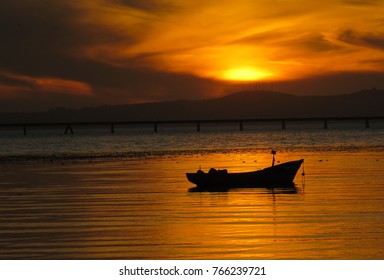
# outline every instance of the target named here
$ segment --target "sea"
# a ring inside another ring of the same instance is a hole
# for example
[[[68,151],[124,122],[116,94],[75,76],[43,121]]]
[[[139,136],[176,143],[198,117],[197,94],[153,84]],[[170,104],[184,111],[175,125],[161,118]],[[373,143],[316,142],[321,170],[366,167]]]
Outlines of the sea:
[[[116,126],[112,134],[109,127],[73,127],[73,134],[64,134],[64,127],[31,127],[25,136],[20,128],[0,130],[0,259],[21,260],[216,260],[371,260],[384,258],[384,121],[372,121],[367,129],[362,121],[330,121],[326,130],[320,122],[287,123],[285,131],[279,123],[245,123],[241,132],[237,124],[202,124],[198,132],[194,124],[160,125],[157,132],[150,126]],[[192,192],[193,184],[186,179],[185,172],[208,171],[211,167],[236,172],[257,170],[270,166],[272,162],[271,150],[277,151],[276,163],[304,158],[304,164],[296,175],[294,188],[240,188],[219,192]]]

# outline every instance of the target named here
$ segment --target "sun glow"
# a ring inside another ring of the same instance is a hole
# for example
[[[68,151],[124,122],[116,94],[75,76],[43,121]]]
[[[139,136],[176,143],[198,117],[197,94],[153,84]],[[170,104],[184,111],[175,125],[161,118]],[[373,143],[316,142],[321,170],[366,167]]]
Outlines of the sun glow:
[[[241,81],[254,81],[262,79],[271,75],[267,73],[251,67],[246,67],[242,68],[235,68],[227,70],[223,75],[224,80]]]

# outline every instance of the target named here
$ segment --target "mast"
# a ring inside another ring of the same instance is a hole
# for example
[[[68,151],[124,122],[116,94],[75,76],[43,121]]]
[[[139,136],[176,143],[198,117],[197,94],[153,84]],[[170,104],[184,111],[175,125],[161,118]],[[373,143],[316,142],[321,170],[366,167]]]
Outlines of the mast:
[[[272,150],[271,153],[273,155],[272,162],[272,168],[274,166],[275,160],[276,151],[274,150]]]

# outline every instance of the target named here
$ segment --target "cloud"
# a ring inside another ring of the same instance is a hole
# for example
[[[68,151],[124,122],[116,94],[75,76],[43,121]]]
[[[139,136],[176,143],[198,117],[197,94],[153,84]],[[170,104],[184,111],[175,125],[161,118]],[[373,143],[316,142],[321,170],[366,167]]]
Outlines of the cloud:
[[[1,71],[0,72],[0,86],[3,81],[3,90],[7,88],[13,91],[17,89],[21,89],[23,91],[28,91],[40,93],[48,93],[52,94],[57,93],[64,94],[82,96],[80,95],[88,96],[92,95],[92,90],[90,86],[82,82],[49,77],[33,77]]]
[[[381,0],[342,0],[341,2],[345,4],[351,5],[362,6],[372,5],[375,6],[381,3]]]
[[[377,49],[382,50],[384,50],[384,32],[379,32],[375,33],[369,32],[358,32],[351,29],[348,29],[343,31],[339,34],[338,39],[349,44]]]
[[[124,29],[132,23],[124,21],[137,14],[148,15],[148,11],[136,12],[128,7],[122,9],[115,5],[109,6],[113,1],[104,1],[105,6],[92,5],[91,1],[78,1],[74,4],[68,1],[61,0],[53,1],[28,1],[16,0],[5,4],[0,4],[0,34],[2,41],[0,52],[0,83],[3,94],[18,96],[16,92],[23,93],[23,96],[42,93],[93,96],[95,102],[107,103],[132,102],[139,100],[150,100],[200,97],[202,93],[206,94],[210,93],[209,85],[215,83],[206,81],[187,74],[174,74],[152,69],[142,62],[147,58],[135,57],[126,57],[124,63],[119,63],[109,58],[110,55],[100,55],[110,52],[124,52],[124,46],[130,46],[138,43],[142,39],[140,34],[145,23],[144,19],[134,20],[132,27]],[[130,4],[136,9],[140,6],[145,10],[150,8],[137,1],[118,1],[120,6]],[[80,100],[77,105],[75,100],[70,102],[72,106],[85,105]],[[101,50],[93,56],[88,54],[95,48]],[[79,7],[80,4],[90,4],[90,6]],[[86,12],[82,9],[86,7],[90,9]],[[85,12],[89,16],[83,18]],[[118,21],[123,20],[123,26]],[[58,98],[58,104],[63,98]],[[196,92],[192,93],[193,88]]]
[[[178,8],[178,5],[174,2],[169,1],[149,0],[144,1],[140,0],[108,0],[105,2],[109,2],[112,6],[114,4],[129,7],[135,9],[142,10],[150,12],[163,13],[175,12]]]
[[[0,35],[2,42],[0,45],[0,69],[19,76],[30,77],[50,77],[48,78],[64,81],[78,81],[87,84],[87,81],[83,81],[79,78],[77,69],[83,69],[83,58],[76,56],[76,51],[89,39],[84,37],[82,32],[71,19],[78,16],[78,12],[70,6],[66,0],[44,1],[35,1],[15,0],[0,4],[0,25]]]
[[[322,34],[318,32],[312,32],[303,34],[295,38],[282,42],[282,45],[289,47],[292,49],[299,49],[300,51],[304,51],[317,53],[333,51],[342,49],[340,45],[335,44],[329,40]]]

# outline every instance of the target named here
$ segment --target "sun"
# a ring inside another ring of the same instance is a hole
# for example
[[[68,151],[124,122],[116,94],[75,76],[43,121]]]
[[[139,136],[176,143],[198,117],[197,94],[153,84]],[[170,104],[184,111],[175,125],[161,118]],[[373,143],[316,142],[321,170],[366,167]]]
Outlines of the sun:
[[[240,68],[233,68],[228,70],[224,72],[223,77],[223,79],[227,80],[243,82],[241,81],[254,81],[259,80],[268,76],[270,75],[266,72],[262,71],[253,67],[242,67]]]

